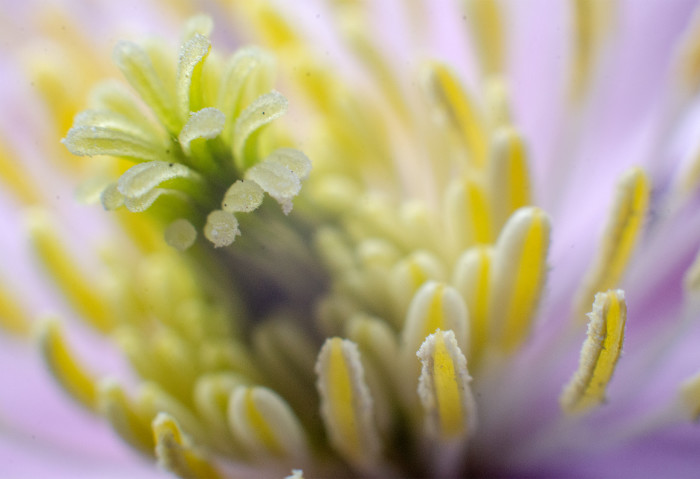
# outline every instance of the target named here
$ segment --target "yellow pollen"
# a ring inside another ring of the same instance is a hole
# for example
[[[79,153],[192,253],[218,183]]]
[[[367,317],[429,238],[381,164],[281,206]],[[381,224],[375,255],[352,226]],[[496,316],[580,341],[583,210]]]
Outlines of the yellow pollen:
[[[351,380],[342,347],[342,340],[339,338],[332,338],[330,347],[329,376],[330,381],[329,394],[329,403],[333,410],[332,414],[335,419],[345,443],[350,451],[356,452],[360,449],[358,432],[353,401],[353,394]]]
[[[433,368],[434,379],[438,405],[438,410],[440,418],[440,429],[446,437],[451,438],[460,435],[463,431],[463,414],[459,389],[455,368],[451,357],[447,350],[444,339],[442,335],[436,335]]]

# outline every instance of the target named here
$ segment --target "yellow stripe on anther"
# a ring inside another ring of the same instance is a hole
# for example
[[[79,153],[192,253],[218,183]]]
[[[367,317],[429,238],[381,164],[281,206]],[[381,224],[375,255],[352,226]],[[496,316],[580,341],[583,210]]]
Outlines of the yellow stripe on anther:
[[[488,326],[489,296],[492,270],[493,254],[493,248],[489,246],[482,246],[467,250],[458,260],[455,269],[453,282],[457,290],[462,294],[469,312],[471,345],[469,359],[473,367],[475,361],[477,360],[488,340]]]
[[[427,87],[429,92],[437,107],[444,113],[464,144],[474,165],[481,167],[486,163],[488,147],[486,129],[484,122],[477,107],[462,86],[454,73],[443,64],[435,63],[428,66]]]
[[[427,425],[429,433],[443,440],[463,439],[474,430],[475,422],[474,400],[469,386],[470,378],[467,371],[466,360],[459,347],[452,331],[438,331],[427,338],[417,353],[422,363],[422,370],[419,382],[418,392],[426,414]]]
[[[98,396],[99,411],[108,420],[115,432],[131,446],[138,451],[149,456],[154,456],[154,450],[155,444],[150,424],[151,419],[139,413],[127,398],[121,387],[113,381],[105,380],[100,383],[98,389]]]
[[[231,395],[229,401],[228,419],[231,430],[240,443],[252,453],[262,458],[283,458],[301,461],[307,454],[307,442],[300,424],[297,418],[287,403],[272,390],[262,387],[246,387],[242,386],[235,389]]]
[[[685,92],[691,95],[695,93],[700,87],[700,8],[696,8],[682,39],[677,54],[677,61],[678,79]]]
[[[33,204],[38,203],[40,196],[36,188],[29,175],[22,166],[22,162],[18,161],[19,157],[16,153],[10,150],[4,142],[0,141],[0,179],[10,192],[16,196],[18,200],[26,204]]]
[[[490,321],[492,333],[506,351],[513,351],[527,338],[535,311],[538,305],[546,279],[547,267],[546,261],[549,247],[551,226],[548,216],[539,208],[529,207],[518,210],[506,224],[496,245],[493,270],[490,304]]]
[[[222,477],[213,465],[202,456],[191,444],[190,440],[184,435],[175,419],[165,413],[161,413],[153,420],[152,427],[155,444],[156,456],[161,467],[170,472],[182,478],[193,479],[216,479]]]
[[[105,301],[96,294],[94,285],[89,283],[78,271],[75,263],[69,254],[61,245],[50,225],[50,221],[45,213],[32,211],[28,215],[28,220],[31,237],[35,251],[46,269],[76,311],[95,328],[103,332],[107,332],[112,328],[113,320]]]
[[[650,191],[649,181],[645,172],[638,168],[633,168],[624,174],[618,184],[616,196],[605,228],[596,260],[583,282],[582,286],[577,295],[575,303],[575,314],[580,318],[586,312],[595,292],[609,289],[617,286],[626,268],[639,236],[648,210]]]
[[[74,358],[61,333],[59,323],[55,320],[47,320],[40,325],[38,335],[41,351],[45,361],[54,377],[58,380],[61,385],[71,396],[88,409],[95,410],[97,406],[97,388],[94,380]]]
[[[479,59],[483,76],[488,77],[502,72],[504,67],[504,32],[501,12],[497,0],[463,0],[467,9],[470,28]]]
[[[583,412],[603,402],[605,398],[605,391],[611,378],[620,355],[624,337],[624,331],[626,320],[626,306],[624,292],[620,290],[612,290],[596,294],[593,310],[589,315],[588,336],[582,347],[578,369],[564,390],[560,399],[561,407],[568,413],[578,413]]]
[[[319,354],[316,370],[318,377],[317,384],[321,398],[321,411],[325,426],[334,448],[347,460],[353,464],[361,467],[368,466],[376,461],[380,446],[379,438],[374,419],[374,411],[372,399],[364,378],[364,372],[357,347],[353,342],[335,337],[326,340]]]
[[[531,204],[531,187],[529,174],[528,155],[524,141],[517,131],[510,127],[499,128],[493,135],[489,164],[489,191],[491,198],[492,209],[496,231],[501,227],[514,211],[524,206]]]
[[[0,283],[0,328],[4,331],[21,336],[25,336],[29,332],[30,326],[29,320],[22,308],[13,297],[13,295]]]
[[[687,410],[691,420],[696,421],[700,418],[700,372],[684,382],[681,386],[680,392],[683,403]]]
[[[603,43],[603,38],[608,28],[615,2],[592,0],[573,0],[573,15],[574,19],[573,38],[573,51],[569,89],[572,100],[577,102],[582,100],[590,86],[596,62]]]

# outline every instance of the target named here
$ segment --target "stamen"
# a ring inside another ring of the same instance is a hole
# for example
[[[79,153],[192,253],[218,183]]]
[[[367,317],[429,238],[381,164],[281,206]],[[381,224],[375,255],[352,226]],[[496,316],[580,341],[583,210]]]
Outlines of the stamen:
[[[432,63],[427,67],[426,86],[429,94],[436,107],[444,114],[466,148],[473,166],[483,167],[486,163],[488,147],[486,129],[478,108],[462,86],[454,73],[445,65],[438,63]]]
[[[44,212],[32,211],[27,215],[30,234],[33,246],[41,262],[69,302],[82,317],[98,330],[106,332],[112,328],[114,320],[104,299],[98,293],[94,283],[90,283],[76,270],[76,263],[68,252],[60,245],[59,241],[51,227],[49,219]]]
[[[503,72],[504,62],[504,32],[501,13],[498,3],[494,0],[463,0],[466,6],[468,14],[470,29],[480,63],[483,76],[489,77]]]
[[[403,327],[408,309],[408,307],[417,290],[425,283],[430,280],[437,281],[445,281],[446,277],[445,272],[445,268],[441,261],[431,253],[426,251],[416,251],[396,264],[391,272],[390,282],[391,292],[395,305],[397,325],[399,328]]]
[[[455,181],[447,191],[448,226],[454,239],[454,251],[461,252],[466,248],[475,244],[485,244],[493,241],[493,219],[492,207],[483,185],[471,178]]]
[[[646,174],[640,168],[632,168],[623,175],[618,184],[616,196],[603,235],[595,262],[587,274],[576,297],[574,311],[577,317],[582,317],[596,291],[603,291],[617,286],[626,268],[639,236],[648,210],[650,191],[649,181]]]
[[[570,88],[570,94],[573,101],[578,102],[582,100],[591,83],[596,61],[600,53],[606,31],[615,6],[615,2],[610,2],[591,0],[575,0],[573,4],[574,8],[574,19],[573,38],[574,48],[573,63],[571,67]]]
[[[235,389],[230,399],[228,412],[229,426],[238,440],[253,453],[265,457],[271,456],[301,461],[308,454],[305,435],[298,420],[287,403],[274,392],[266,388],[260,387],[240,387]]]
[[[4,285],[0,284],[0,330],[20,336],[26,336],[30,329],[30,321],[24,310],[15,299],[16,296],[8,289]]]
[[[696,9],[680,43],[680,47],[678,51],[678,74],[681,86],[686,94],[693,95],[700,87],[700,9]]]
[[[469,386],[471,379],[467,371],[467,362],[459,347],[452,331],[438,331],[426,338],[417,353],[422,363],[422,370],[419,381],[418,392],[426,414],[426,424],[429,434],[444,441],[451,441],[463,439],[474,432],[476,425],[476,405]]]
[[[700,418],[700,372],[684,382],[681,386],[681,397],[691,419],[691,420],[696,421]]]
[[[285,214],[289,214],[292,208],[292,199],[298,194],[301,189],[301,182],[298,175],[275,156],[271,155],[266,159],[250,168],[246,173],[246,178],[255,182],[266,192],[280,204]]]
[[[494,252],[493,248],[489,246],[482,246],[467,250],[458,260],[455,267],[453,283],[464,299],[468,309],[470,318],[470,334],[471,338],[470,355],[470,361],[473,365],[480,355],[484,347],[488,342],[489,299],[491,283],[491,274]]]
[[[410,305],[405,324],[402,333],[402,348],[404,352],[412,357],[411,363],[415,363],[415,353],[424,341],[426,337],[438,330],[452,330],[461,349],[465,350],[469,343],[469,334],[468,313],[463,299],[457,290],[445,284],[431,281],[421,287],[415,295]]]
[[[373,401],[364,378],[364,373],[357,347],[352,341],[335,338],[327,339],[319,353],[316,369],[318,377],[317,385],[321,398],[321,412],[327,432],[333,446],[346,460],[360,468],[370,467],[377,461],[381,445],[374,418]]]
[[[0,178],[7,189],[18,199],[26,204],[33,204],[38,203],[40,196],[37,190],[34,182],[30,179],[30,175],[23,167],[21,162],[16,161],[17,154],[9,149],[8,145],[0,139]]]
[[[526,339],[545,284],[547,269],[546,259],[549,247],[551,226],[549,218],[540,208],[528,207],[516,211],[503,228],[495,248],[493,263],[492,283],[490,288],[489,321],[491,328],[490,334],[506,352],[512,352]]]
[[[579,368],[563,391],[560,402],[564,411],[571,414],[584,412],[604,401],[606,387],[610,381],[621,352],[624,336],[624,331],[626,320],[626,304],[623,290],[611,290],[605,293],[596,294],[593,310],[589,315],[588,336],[582,347]]]
[[[700,292],[700,251],[698,251],[697,255],[690,268],[686,272],[683,279],[684,289],[689,292]]]
[[[152,423],[153,435],[155,439],[155,449],[159,464],[164,469],[182,478],[193,479],[218,479],[222,477],[212,463],[207,460],[193,447],[190,439],[183,434],[176,420],[166,413],[159,413]]]
[[[197,187],[204,189],[205,185],[203,178],[193,170],[182,164],[159,161],[151,161],[134,165],[122,174],[118,181],[117,186],[118,191],[126,198],[136,198],[143,197],[151,192],[155,187],[166,181],[177,179],[181,181],[178,188],[188,192],[194,192]]]
[[[528,158],[526,147],[522,138],[512,127],[505,127],[497,130],[493,135],[488,168],[488,180],[491,209],[495,231],[499,231],[514,211],[531,203],[531,187],[529,175]]]
[[[51,372],[67,392],[80,403],[88,409],[95,410],[97,406],[97,388],[94,380],[84,369],[73,356],[61,333],[57,320],[49,319],[39,324],[38,337],[43,357]]]
[[[141,453],[150,456],[154,456],[155,443],[150,425],[152,418],[137,409],[127,398],[120,385],[109,378],[100,382],[98,386],[98,403],[100,413],[108,420],[112,427],[125,442]]]

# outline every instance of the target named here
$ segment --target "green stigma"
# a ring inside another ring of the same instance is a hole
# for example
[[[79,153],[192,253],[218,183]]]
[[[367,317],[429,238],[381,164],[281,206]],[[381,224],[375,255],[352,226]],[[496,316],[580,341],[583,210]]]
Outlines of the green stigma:
[[[240,233],[237,215],[250,213],[262,206],[265,194],[279,202],[285,215],[291,211],[293,199],[298,193],[311,168],[310,160],[300,151],[285,147],[283,133],[267,126],[287,111],[287,101],[282,94],[271,89],[275,66],[271,55],[257,47],[243,47],[225,60],[212,51],[209,37],[213,24],[209,17],[199,16],[190,20],[184,29],[182,45],[177,60],[159,43],[142,45],[123,41],[116,45],[113,56],[116,64],[140,99],[118,83],[104,83],[93,91],[90,108],[77,115],[63,142],[70,152],[79,156],[107,156],[116,159],[116,167],[122,176],[105,184],[100,195],[102,204],[108,211],[123,207],[132,212],[143,212],[147,210],[164,224],[166,243],[183,251],[194,244],[199,230],[216,247],[229,246]]]

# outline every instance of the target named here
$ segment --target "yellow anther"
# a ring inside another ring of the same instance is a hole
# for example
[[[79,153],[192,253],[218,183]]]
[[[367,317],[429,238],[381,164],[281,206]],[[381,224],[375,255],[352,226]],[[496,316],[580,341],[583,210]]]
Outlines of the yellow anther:
[[[410,305],[402,335],[402,347],[406,353],[412,356],[428,335],[432,334],[437,330],[453,330],[461,349],[465,349],[468,344],[468,313],[463,299],[456,289],[445,284],[431,281],[421,287],[415,295]]]
[[[700,293],[700,252],[699,250],[694,261],[690,268],[688,268],[684,277],[684,286],[687,291]]]
[[[504,80],[498,77],[489,78],[485,86],[486,106],[486,118],[491,129],[496,129],[500,127],[505,127],[511,124],[511,116],[508,89]]]
[[[477,360],[488,340],[489,296],[490,292],[493,256],[493,248],[488,245],[467,250],[459,259],[455,267],[453,283],[464,299],[469,310],[471,343],[470,350],[470,361],[472,365]]]
[[[30,232],[34,248],[44,266],[70,303],[83,318],[100,331],[105,332],[111,330],[114,320],[104,299],[100,297],[94,284],[90,282],[79,273],[76,267],[75,262],[68,253],[61,245],[50,225],[50,222],[46,214],[32,211],[28,216]]]
[[[681,42],[678,53],[677,64],[680,85],[687,94],[692,95],[700,88],[700,8],[696,8],[692,18]]]
[[[321,398],[321,414],[332,445],[345,459],[358,467],[367,467],[375,463],[380,449],[380,441],[375,422],[373,402],[364,377],[364,372],[357,347],[353,342],[335,337],[327,339],[319,354],[316,370],[318,377],[317,385]]]
[[[514,211],[524,206],[531,204],[531,187],[529,174],[528,155],[524,141],[517,131],[510,127],[499,128],[494,134],[492,140],[491,155],[488,166],[489,180],[489,191],[495,231],[499,231],[501,227]]]
[[[193,446],[189,438],[184,435],[175,419],[165,413],[161,413],[153,420],[152,427],[155,444],[156,456],[161,467],[170,472],[182,478],[189,479],[216,479],[222,477],[212,463],[207,460]]]
[[[22,162],[18,160],[17,154],[8,147],[4,142],[0,140],[0,179],[10,192],[15,195],[18,200],[26,204],[34,204],[38,202],[40,198],[35,185],[30,178],[27,172],[22,167]]]
[[[445,65],[438,63],[433,63],[428,66],[427,75],[427,89],[437,107],[447,118],[450,124],[461,140],[469,153],[469,157],[473,165],[481,167],[486,164],[488,146],[486,128],[478,108],[462,86],[454,73]]]
[[[18,335],[23,336],[29,333],[30,323],[28,318],[23,309],[14,298],[12,293],[0,283],[0,329],[6,332]]]
[[[621,352],[624,336],[624,331],[626,320],[626,304],[623,290],[610,290],[604,293],[597,293],[592,311],[588,316],[589,320],[587,338],[583,344],[580,357],[578,369],[564,390],[560,399],[561,407],[568,413],[578,413],[583,412],[599,404],[604,401],[606,388],[610,381]]]
[[[476,424],[475,403],[469,385],[471,378],[467,371],[466,360],[458,346],[453,331],[439,331],[428,336],[417,353],[422,363],[422,370],[419,382],[418,392],[426,414],[426,423],[429,434],[446,441],[463,439],[473,432]]]
[[[688,166],[681,171],[679,181],[680,190],[683,195],[690,195],[697,191],[700,186],[700,148],[697,148],[694,152],[691,160]]]
[[[98,389],[98,404],[100,413],[107,419],[113,428],[125,442],[142,453],[153,457],[155,444],[150,424],[152,417],[143,414],[143,410],[139,412],[129,400],[120,386],[112,380],[108,379],[100,382]]]
[[[93,410],[97,408],[97,389],[94,379],[90,376],[73,356],[61,332],[57,320],[51,319],[43,322],[39,327],[38,338],[42,354],[46,363],[53,375],[70,395],[87,408]]]
[[[492,211],[489,198],[482,184],[471,178],[464,178],[451,183],[446,195],[447,209],[447,225],[454,244],[453,249],[455,254],[459,254],[466,248],[475,244],[486,244],[492,242],[494,229]]]
[[[229,425],[237,440],[252,453],[261,457],[275,457],[279,459],[303,460],[307,453],[306,439],[300,424],[298,420],[287,403],[273,391],[262,387],[237,387],[231,395],[228,410]]]
[[[570,95],[573,101],[577,102],[582,100],[590,85],[600,50],[614,12],[615,2],[592,0],[572,0],[574,21],[573,35],[574,53],[571,67],[570,88]]]
[[[696,421],[700,418],[700,372],[684,382],[681,386],[680,392],[683,403],[686,407],[691,420]]]
[[[463,0],[466,5],[470,28],[476,48],[476,53],[479,59],[483,76],[488,77],[501,73],[504,67],[504,31],[502,17],[499,5],[496,0]]]
[[[546,260],[549,247],[551,226],[549,218],[542,210],[532,207],[519,209],[504,226],[495,248],[490,296],[489,315],[492,335],[505,351],[513,351],[526,339],[530,331],[532,319],[539,302],[546,279],[547,267]]]
[[[616,195],[603,235],[597,256],[593,265],[583,282],[581,289],[577,293],[574,312],[577,317],[582,317],[596,292],[606,290],[617,286],[626,268],[639,236],[647,213],[650,193],[650,185],[646,174],[640,168],[633,168],[624,174],[618,184]]]

